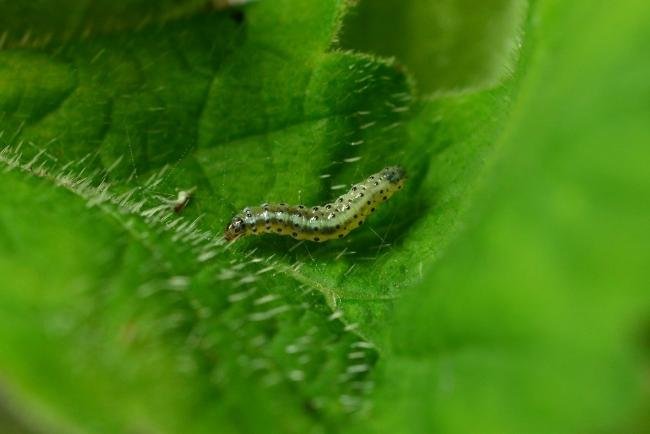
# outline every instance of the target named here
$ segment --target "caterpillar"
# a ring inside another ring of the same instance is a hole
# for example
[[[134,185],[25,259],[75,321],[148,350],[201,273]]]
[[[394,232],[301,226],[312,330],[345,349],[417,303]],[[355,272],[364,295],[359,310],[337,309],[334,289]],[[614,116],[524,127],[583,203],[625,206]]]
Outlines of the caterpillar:
[[[377,206],[403,187],[406,178],[404,169],[398,166],[392,166],[368,177],[364,182],[353,185],[351,189],[331,202],[321,206],[307,207],[303,205],[291,206],[283,203],[275,204],[266,204],[256,207],[247,207],[234,216],[224,232],[224,237],[228,242],[247,235],[257,235],[268,233],[290,236],[299,240],[308,240],[318,242],[342,238],[354,229],[362,225],[367,217],[374,212]]]

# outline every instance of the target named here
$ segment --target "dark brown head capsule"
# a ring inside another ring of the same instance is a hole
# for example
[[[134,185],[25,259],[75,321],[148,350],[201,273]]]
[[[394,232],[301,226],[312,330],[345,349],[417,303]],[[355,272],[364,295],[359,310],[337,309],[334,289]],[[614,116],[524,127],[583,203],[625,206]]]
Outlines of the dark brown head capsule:
[[[243,219],[240,215],[236,215],[231,221],[227,227],[224,232],[224,237],[227,241],[231,241],[245,234],[246,226]]]

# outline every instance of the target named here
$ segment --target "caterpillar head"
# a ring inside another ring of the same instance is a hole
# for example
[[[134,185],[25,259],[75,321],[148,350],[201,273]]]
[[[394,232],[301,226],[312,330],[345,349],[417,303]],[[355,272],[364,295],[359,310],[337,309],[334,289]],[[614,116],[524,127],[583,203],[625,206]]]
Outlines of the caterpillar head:
[[[245,224],[243,219],[241,215],[236,215],[231,221],[229,225],[226,228],[224,232],[224,237],[227,241],[231,241],[245,234]]]

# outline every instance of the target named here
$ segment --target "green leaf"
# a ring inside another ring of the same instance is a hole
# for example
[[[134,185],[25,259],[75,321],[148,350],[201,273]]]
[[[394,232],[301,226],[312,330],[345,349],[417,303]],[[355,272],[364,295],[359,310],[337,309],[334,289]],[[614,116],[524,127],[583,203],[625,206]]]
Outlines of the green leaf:
[[[375,53],[382,56],[394,56],[407,66],[416,78],[418,88],[422,94],[444,94],[470,91],[495,85],[511,74],[521,40],[520,33],[528,2],[517,0],[490,0],[478,2],[470,0],[440,0],[433,2],[425,0],[380,0],[376,1],[362,1],[347,15],[340,45],[356,50]]]
[[[215,425],[231,431],[303,431],[315,421],[329,425],[364,407],[369,385],[368,376],[377,356],[374,348],[328,307],[332,293],[323,292],[318,282],[308,284],[293,262],[247,246],[223,246],[220,232],[234,211],[246,203],[289,193],[297,200],[297,166],[303,172],[305,193],[315,198],[323,186],[317,172],[337,153],[341,161],[358,156],[350,140],[373,140],[382,127],[397,123],[402,114],[382,105],[370,116],[359,111],[404,96],[406,81],[390,64],[359,55],[326,51],[343,6],[314,2],[299,9],[288,2],[284,5],[252,5],[242,18],[231,12],[202,14],[161,25],[39,49],[13,49],[1,53],[2,136],[7,145],[1,157],[9,175],[3,177],[3,194],[12,198],[3,209],[3,271],[17,270],[2,298],[6,354],[0,363],[14,395],[49,410],[41,411],[44,425],[67,431],[72,427],[94,431],[211,431]],[[197,187],[191,205],[182,215],[175,215],[172,202],[178,190]],[[405,133],[398,125],[378,140],[387,147]],[[355,176],[345,163],[331,169],[340,179]],[[357,166],[376,167],[380,153]],[[348,358],[355,351],[363,357]]]
[[[154,2],[143,0],[124,0],[117,2],[105,0],[63,0],[56,2],[49,0],[34,0],[28,4],[4,0],[0,0],[0,8],[3,13],[0,17],[0,47],[30,47],[34,48],[63,43],[73,39],[85,38],[143,27],[155,23],[159,24],[205,10],[215,10],[228,6],[230,0],[165,0]]]
[[[587,2],[549,2],[537,2],[531,13],[520,77],[511,84],[519,87],[517,100],[497,142],[489,173],[481,183],[462,235],[404,301],[390,334],[391,348],[384,357],[383,384],[372,423],[376,432],[472,432],[493,433],[647,432],[648,420],[641,409],[647,409],[648,391],[641,380],[648,367],[647,321],[650,305],[648,294],[648,215],[650,186],[647,168],[649,134],[646,126],[649,113],[647,78],[650,64],[642,54],[649,33],[646,23],[650,8],[639,2],[615,9]],[[357,432],[369,432],[365,424]]]
[[[0,194],[4,199],[0,209],[0,379],[12,406],[38,430],[61,432],[537,432],[640,431],[644,401],[638,380],[644,368],[639,345],[649,305],[643,285],[647,280],[647,176],[644,166],[649,66],[643,55],[648,7],[638,1],[615,10],[583,1],[568,5],[550,0],[532,3],[525,21],[522,2],[498,1],[481,6],[458,0],[427,6],[415,1],[405,4],[390,27],[393,5],[365,3],[342,24],[349,2],[290,1],[262,2],[220,12],[202,2],[122,2],[105,17],[101,3],[69,1],[42,23],[39,12],[55,4],[44,0],[30,7],[0,2],[4,26],[13,34],[28,22],[38,29],[33,40],[10,37],[0,55]],[[238,209],[264,202],[323,204],[349,185],[390,164],[404,164],[410,176],[406,188],[379,210],[366,227],[339,241],[313,245],[273,236],[244,238],[229,246],[221,238],[223,227]],[[174,210],[179,191],[192,192],[186,208]]]

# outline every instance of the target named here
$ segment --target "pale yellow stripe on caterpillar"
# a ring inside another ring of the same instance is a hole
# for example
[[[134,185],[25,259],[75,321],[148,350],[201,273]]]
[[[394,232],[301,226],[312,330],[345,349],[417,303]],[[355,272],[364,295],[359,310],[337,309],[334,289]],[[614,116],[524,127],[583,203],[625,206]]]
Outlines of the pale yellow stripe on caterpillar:
[[[365,222],[366,218],[375,211],[378,205],[387,200],[396,192],[402,188],[406,178],[404,169],[398,166],[390,166],[369,177],[361,183],[355,185],[346,193],[335,199],[332,203],[310,207],[302,205],[290,206],[283,203],[275,204],[266,204],[256,207],[247,207],[232,218],[224,233],[224,237],[228,242],[247,235],[257,235],[268,233],[290,236],[296,239],[320,242],[342,238]]]

